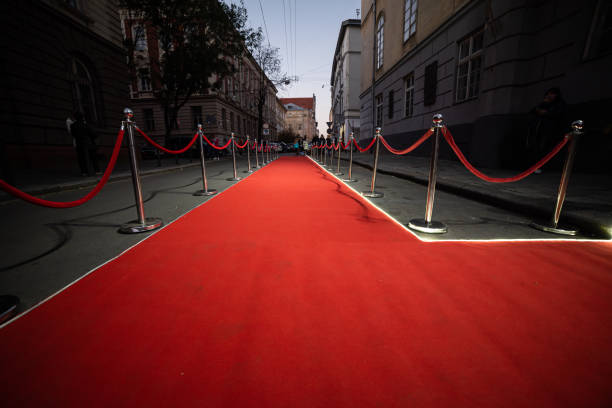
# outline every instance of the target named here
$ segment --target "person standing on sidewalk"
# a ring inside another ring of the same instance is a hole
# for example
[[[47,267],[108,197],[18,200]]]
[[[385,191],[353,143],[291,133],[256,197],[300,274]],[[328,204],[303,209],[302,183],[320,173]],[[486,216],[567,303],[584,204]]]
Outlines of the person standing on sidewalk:
[[[96,136],[92,129],[87,124],[82,113],[77,111],[74,115],[74,121],[70,126],[70,132],[74,139],[77,154],[82,176],[92,176],[96,173],[100,173],[97,161],[97,151],[95,142]]]
[[[527,155],[530,165],[538,161],[553,148],[556,144],[560,142],[564,131],[567,127],[567,121],[566,117],[567,105],[563,99],[559,88],[553,87],[546,92],[541,103],[530,112],[531,117],[528,136],[526,145],[527,149]],[[536,174],[541,173],[541,169],[537,169]]]

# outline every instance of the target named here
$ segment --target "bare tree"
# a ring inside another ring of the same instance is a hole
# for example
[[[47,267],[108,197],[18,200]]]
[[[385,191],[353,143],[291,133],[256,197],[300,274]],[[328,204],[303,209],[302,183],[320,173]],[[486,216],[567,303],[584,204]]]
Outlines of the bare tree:
[[[261,142],[263,127],[263,115],[267,100],[266,96],[269,89],[273,86],[283,86],[291,84],[292,80],[287,74],[282,71],[281,61],[278,48],[265,43],[260,27],[258,30],[250,33],[250,40],[248,44],[248,49],[259,66],[260,72],[256,93],[256,98],[258,115],[257,138]]]

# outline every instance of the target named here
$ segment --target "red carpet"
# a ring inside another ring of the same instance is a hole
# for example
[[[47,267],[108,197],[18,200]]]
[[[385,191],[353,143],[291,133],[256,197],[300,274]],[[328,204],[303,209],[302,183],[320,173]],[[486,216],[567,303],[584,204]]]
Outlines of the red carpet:
[[[0,331],[0,399],[4,407],[115,407],[119,406],[254,407],[612,407],[612,246],[602,243],[421,243],[305,158],[282,158],[200,207]]]

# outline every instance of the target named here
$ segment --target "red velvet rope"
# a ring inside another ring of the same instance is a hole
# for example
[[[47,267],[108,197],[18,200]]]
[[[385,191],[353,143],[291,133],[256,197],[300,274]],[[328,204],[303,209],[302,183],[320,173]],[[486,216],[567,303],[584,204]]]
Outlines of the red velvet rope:
[[[333,149],[337,151],[340,146],[340,143],[336,144],[332,144]]]
[[[455,142],[449,130],[443,126],[442,131],[444,137],[459,159],[467,169],[480,179],[490,182],[497,183],[502,183],[518,181],[526,177],[545,164],[561,150],[565,146],[568,141],[567,134],[560,143],[555,146],[553,150],[532,166],[526,170],[513,177],[497,178],[488,176],[478,170],[472,165],[467,160]]]
[[[411,152],[421,145],[424,142],[434,133],[434,129],[430,129],[420,138],[412,145],[406,149],[400,150],[394,148],[386,141],[382,135],[380,136],[382,144],[392,153],[398,155],[403,155]]]
[[[223,150],[227,148],[230,144],[232,141],[232,139],[229,140],[225,145],[220,147],[211,142],[203,133],[202,136],[204,139],[208,144],[209,145],[215,149],[219,150]]]
[[[138,127],[134,126],[135,129],[151,144],[158,149],[170,154],[180,154],[186,152],[195,142],[198,136],[198,133],[195,134],[192,139],[188,144],[188,145],[181,149],[177,150],[170,150],[162,146],[157,143],[147,135],[140,129]]]
[[[102,177],[96,186],[86,195],[80,199],[68,202],[58,202],[41,199],[28,194],[12,186],[0,179],[0,188],[17,197],[34,204],[46,207],[57,208],[69,208],[81,205],[90,200],[99,193],[108,180],[114,168],[121,146],[124,134],[124,130],[123,129],[119,131],[117,138],[110,160]]]
[[[248,143],[248,140],[246,141],[245,142],[242,146],[240,145],[234,140],[234,143],[237,148],[242,149],[246,147]]]
[[[365,152],[371,148],[374,144],[376,140],[376,138],[373,138],[369,145],[365,148],[362,148],[360,147],[355,139],[353,139],[353,143],[357,149],[361,152]]]
[[[341,142],[340,142],[342,149],[345,150],[349,148],[350,144],[350,142],[349,142],[345,144]]]

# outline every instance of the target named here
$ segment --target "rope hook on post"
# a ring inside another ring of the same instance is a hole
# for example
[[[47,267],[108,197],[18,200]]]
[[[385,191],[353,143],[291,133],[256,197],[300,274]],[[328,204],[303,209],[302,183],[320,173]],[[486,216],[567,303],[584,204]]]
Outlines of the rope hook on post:
[[[345,182],[355,182],[359,180],[357,180],[352,178],[352,173],[353,155],[353,151],[354,135],[351,131],[349,144],[350,148],[349,154],[350,154],[349,162],[348,177],[342,180]]]
[[[572,132],[569,133],[564,137],[569,138],[569,144],[560,183],[554,212],[550,224],[541,224],[533,222],[531,226],[542,231],[563,235],[569,235],[573,236],[577,234],[577,230],[566,227],[559,227],[559,220],[563,204],[565,199],[570,176],[572,171],[575,154],[576,145],[578,137],[583,134],[583,129],[584,125],[582,120],[577,120],[572,123]]]
[[[432,148],[427,195],[425,218],[423,219],[412,219],[409,223],[409,227],[414,230],[426,233],[447,233],[447,226],[439,221],[432,221],[432,217],[436,187],[436,183],[438,168],[438,156],[440,136],[441,130],[444,126],[443,121],[443,116],[440,114],[434,114],[433,119],[434,135]]]
[[[203,134],[202,125],[198,124],[199,143],[200,153],[201,168],[202,174],[203,190],[196,191],[193,195],[196,196],[210,196],[216,194],[218,190],[212,189],[208,190],[208,185],[207,180],[205,162],[205,153],[203,141]]]
[[[376,142],[375,149],[375,157],[373,170],[371,182],[371,187],[370,191],[366,191],[362,192],[362,196],[373,198],[379,198],[384,196],[384,194],[380,192],[375,191],[375,185],[376,179],[377,169],[379,154],[380,136],[381,128],[377,126],[374,138]]]
[[[125,119],[123,126],[127,127],[129,148],[130,164],[132,175],[133,186],[135,197],[138,219],[124,224],[119,228],[119,232],[124,233],[137,233],[149,231],[159,228],[163,225],[163,221],[159,218],[145,218],[142,192],[134,138],[134,130],[133,132],[134,123],[132,119],[134,115],[132,109],[126,108],[124,110]]]
[[[231,142],[232,150],[233,170],[233,177],[226,179],[229,181],[237,181],[241,180],[241,178],[237,176],[236,160],[235,151],[235,141],[234,132],[231,132]]]

